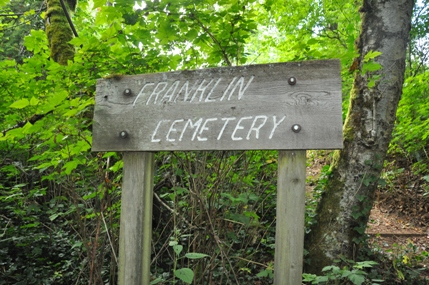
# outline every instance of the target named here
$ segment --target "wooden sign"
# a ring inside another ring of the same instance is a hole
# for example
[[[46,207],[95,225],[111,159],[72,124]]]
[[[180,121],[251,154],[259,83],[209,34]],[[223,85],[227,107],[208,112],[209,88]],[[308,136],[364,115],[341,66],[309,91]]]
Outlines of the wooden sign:
[[[153,180],[154,174],[154,151],[179,150],[224,150],[279,149],[278,168],[274,285],[301,285],[304,234],[306,149],[342,149],[342,121],[340,63],[336,60],[324,60],[234,67],[117,77],[98,80],[93,127],[93,151],[124,151],[124,172],[122,188],[119,271],[118,285],[149,285],[150,281]]]
[[[149,151],[182,150],[235,150],[258,149],[336,149],[342,147],[341,93],[340,64],[338,60],[295,62],[221,68],[115,77],[98,81],[93,128],[93,151]]]

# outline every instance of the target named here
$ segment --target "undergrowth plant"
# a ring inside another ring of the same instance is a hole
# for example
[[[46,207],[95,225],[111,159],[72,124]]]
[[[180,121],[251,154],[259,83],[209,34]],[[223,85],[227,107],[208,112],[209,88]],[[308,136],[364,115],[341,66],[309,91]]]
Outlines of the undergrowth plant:
[[[306,273],[303,274],[303,282],[309,284],[321,284],[326,285],[330,284],[335,285],[344,284],[348,284],[347,281],[351,284],[357,285],[368,284],[374,285],[383,283],[384,280],[371,278],[366,271],[378,264],[373,261],[360,261],[362,262],[347,261],[348,265],[341,267],[335,265],[324,267],[322,271],[323,275],[308,274]],[[340,263],[340,260],[336,261]]]
[[[161,203],[159,215],[164,218],[156,225],[154,236],[155,254],[160,263],[156,262],[154,271],[161,276],[167,272],[177,272],[177,261],[178,252],[197,252],[211,257],[192,261],[191,267],[181,263],[180,268],[187,268],[194,273],[194,283],[205,284],[212,282],[243,283],[272,277],[268,271],[272,266],[274,247],[275,223],[275,180],[277,168],[274,151],[220,151],[218,152],[187,152],[161,153],[158,158],[161,163],[159,168],[164,174],[156,183],[158,187],[155,192],[155,204]],[[257,274],[265,270],[266,274]],[[179,258],[180,262],[187,260]],[[164,262],[168,259],[172,262]]]

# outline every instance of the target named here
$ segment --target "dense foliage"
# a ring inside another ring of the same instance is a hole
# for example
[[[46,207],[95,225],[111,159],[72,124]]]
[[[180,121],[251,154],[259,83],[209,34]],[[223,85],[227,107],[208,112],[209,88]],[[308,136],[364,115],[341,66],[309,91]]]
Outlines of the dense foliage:
[[[127,1],[80,1],[72,20],[80,36],[70,40],[76,51],[74,60],[63,66],[51,59],[43,16],[46,8],[42,1],[0,0],[0,33],[3,39],[0,49],[0,258],[0,284],[116,284],[122,166],[121,153],[91,153],[91,126],[96,82],[98,78],[127,74],[136,74],[231,65],[329,58],[341,58],[345,100],[350,89],[353,74],[354,42],[359,32],[359,7],[355,1],[284,1],[268,0],[150,1],[138,3]],[[268,284],[272,283],[275,220],[276,152],[267,151],[215,152],[156,153],[155,204],[154,224],[152,273],[154,282],[183,282],[172,271],[188,268],[193,270],[195,284]],[[398,153],[407,155],[421,175],[428,175],[427,162],[429,111],[426,61],[427,48],[428,10],[422,6],[417,11],[410,51],[409,71],[391,149],[393,157]],[[309,177],[310,182],[320,184],[313,196],[309,197],[306,224],[310,224],[318,194],[326,175],[318,181]],[[206,254],[197,259],[183,258],[188,252]]]

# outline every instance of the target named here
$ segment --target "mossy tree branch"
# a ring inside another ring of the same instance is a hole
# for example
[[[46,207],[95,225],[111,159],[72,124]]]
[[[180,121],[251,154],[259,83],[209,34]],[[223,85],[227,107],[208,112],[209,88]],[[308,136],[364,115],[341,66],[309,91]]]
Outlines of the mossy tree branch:
[[[75,47],[68,42],[73,38],[73,32],[67,20],[67,18],[62,8],[60,0],[47,0],[46,25],[46,32],[48,40],[49,46],[51,52],[50,55],[52,59],[62,65],[67,65],[69,60],[73,60],[75,53]]]

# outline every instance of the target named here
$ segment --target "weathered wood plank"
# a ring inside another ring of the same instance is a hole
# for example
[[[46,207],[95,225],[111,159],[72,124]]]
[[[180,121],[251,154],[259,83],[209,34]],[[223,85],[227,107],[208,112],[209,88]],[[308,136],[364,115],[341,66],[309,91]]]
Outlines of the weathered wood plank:
[[[151,248],[152,232],[152,213],[154,166],[154,162],[153,153],[147,152],[127,152],[123,156],[124,167],[121,203],[119,258],[119,270],[118,285],[148,285],[150,281]]]
[[[274,285],[298,285],[302,284],[303,253],[304,243],[305,193],[306,167],[306,150],[300,150],[298,151],[279,151],[278,164],[278,175],[276,221],[275,254]]]
[[[342,148],[341,85],[339,60],[325,60],[208,69],[118,77],[98,80],[93,129],[93,151],[144,151],[177,150],[227,150],[250,149],[333,149]],[[300,125],[299,132],[291,130],[294,125]]]

